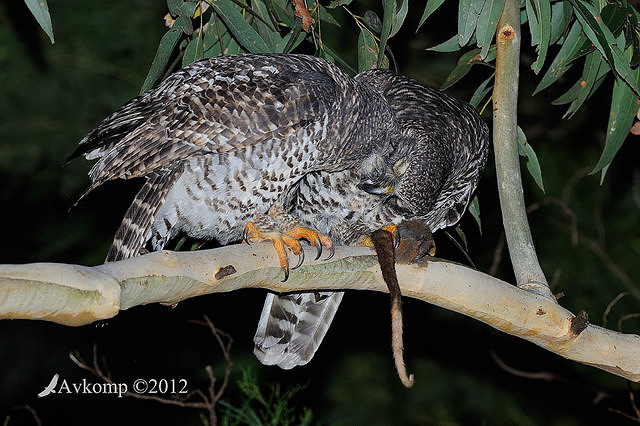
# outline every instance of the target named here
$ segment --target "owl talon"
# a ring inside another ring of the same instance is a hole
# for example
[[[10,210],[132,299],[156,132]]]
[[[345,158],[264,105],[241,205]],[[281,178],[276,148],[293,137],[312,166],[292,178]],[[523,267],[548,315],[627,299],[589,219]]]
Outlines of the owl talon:
[[[322,253],[322,245],[318,236],[315,240],[313,245],[317,246],[316,247],[316,256],[314,260],[318,260],[320,257]]]
[[[329,249],[330,251],[329,256],[324,259],[326,262],[326,260],[330,260],[335,254],[335,248],[332,244],[331,247]]]
[[[299,254],[298,255],[298,262],[296,266],[290,269],[294,270],[299,268],[303,263],[305,259],[305,255],[304,250],[301,250]]]

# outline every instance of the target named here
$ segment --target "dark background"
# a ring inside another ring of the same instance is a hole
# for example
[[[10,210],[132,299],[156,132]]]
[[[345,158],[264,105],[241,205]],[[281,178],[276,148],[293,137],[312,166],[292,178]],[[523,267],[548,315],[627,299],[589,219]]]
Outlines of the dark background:
[[[266,393],[278,383],[283,390],[300,383],[306,387],[294,396],[291,405],[311,408],[315,422],[327,424],[633,424],[618,411],[633,414],[626,380],[564,359],[463,316],[414,300],[405,300],[405,353],[408,369],[417,376],[414,389],[403,389],[396,375],[391,354],[387,294],[349,291],[320,350],[308,366],[288,371],[260,366],[252,354],[252,338],[266,292],[246,290],[186,300],[174,308],[155,305],[133,308],[108,321],[76,328],[42,322],[0,321],[0,420],[10,425],[36,423],[30,409],[46,424],[101,424],[147,422],[202,424],[199,411],[107,395],[52,395],[38,400],[37,395],[56,373],[70,382],[100,381],[71,362],[70,351],[90,361],[94,344],[116,382],[132,383],[136,378],[187,379],[190,391],[209,386],[204,367],[210,363],[221,381],[225,365],[220,349],[208,329],[187,321],[206,316],[234,338],[232,379],[223,399],[239,408],[241,397],[237,383],[244,371],[251,370]],[[105,116],[138,93],[164,31],[165,2],[147,0],[98,2],[71,0],[49,2],[57,42],[52,46],[21,1],[0,2],[0,210],[3,225],[0,263],[60,262],[93,265],[102,263],[114,232],[141,181],[112,181],[89,195],[76,208],[70,208],[88,181],[89,162],[80,159],[64,165],[79,140]],[[601,325],[607,305],[630,285],[638,289],[640,244],[640,175],[638,139],[631,135],[614,161],[602,185],[599,175],[589,177],[604,144],[612,81],[608,81],[571,120],[561,120],[565,108],[549,105],[580,76],[574,69],[555,86],[531,98],[536,79],[529,68],[534,56],[525,38],[521,69],[520,124],[540,158],[546,193],[541,192],[522,166],[532,231],[542,266],[556,293],[563,292],[562,305],[574,312],[585,309],[592,323]],[[421,8],[411,3],[409,23],[390,43],[401,71],[438,87],[455,64],[459,54],[434,54],[423,50],[449,38],[455,31],[457,1],[449,3],[414,34]],[[468,214],[461,223],[468,240],[469,254],[479,269],[513,283],[507,251],[500,251],[502,232],[492,156],[478,190],[482,217],[482,235]],[[343,28],[324,32],[325,42],[339,49],[354,67],[357,28],[347,14],[338,13]],[[607,327],[638,334],[640,318],[631,318],[619,324],[622,315],[640,312],[640,300],[627,294],[609,312]],[[466,100],[492,70],[481,65],[448,91]],[[467,262],[441,231],[436,236],[439,257]],[[545,372],[546,380],[517,376],[498,365],[492,353],[509,366],[525,373]],[[363,14],[363,3],[350,9]],[[483,117],[491,121],[490,107]]]

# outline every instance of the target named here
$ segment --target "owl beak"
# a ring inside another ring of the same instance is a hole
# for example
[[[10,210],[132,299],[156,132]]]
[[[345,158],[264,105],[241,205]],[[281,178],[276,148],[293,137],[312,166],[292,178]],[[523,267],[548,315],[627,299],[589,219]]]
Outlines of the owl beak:
[[[367,181],[361,182],[359,186],[362,190],[374,195],[381,195],[392,194],[394,190],[393,184],[385,182],[377,183],[372,182],[368,180]]]

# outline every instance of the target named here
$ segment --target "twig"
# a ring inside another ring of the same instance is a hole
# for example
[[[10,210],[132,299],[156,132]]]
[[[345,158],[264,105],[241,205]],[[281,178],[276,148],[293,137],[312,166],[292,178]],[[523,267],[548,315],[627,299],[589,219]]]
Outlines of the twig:
[[[223,382],[216,393],[215,388],[216,378],[210,365],[204,367],[209,379],[208,396],[199,389],[190,392],[183,397],[176,397],[171,399],[158,396],[141,394],[127,390],[123,396],[144,400],[149,400],[164,404],[187,408],[200,409],[208,412],[210,425],[215,426],[217,423],[217,417],[215,409],[217,403],[224,393],[229,383],[231,368],[233,364],[230,358],[230,351],[233,341],[228,334],[216,328],[208,317],[204,315],[204,321],[189,321],[189,322],[207,326],[211,331],[218,343],[225,359],[226,363],[225,373]],[[114,383],[109,372],[104,372],[100,365],[98,357],[97,343],[94,343],[92,350],[92,364],[90,365],[83,360],[78,353],[70,353],[71,360],[79,367],[89,372],[93,375],[110,384]],[[189,401],[194,396],[200,397],[201,401]],[[227,340],[226,345],[222,338],[224,336]],[[103,363],[106,367],[106,361],[103,357]]]
[[[615,304],[625,296],[629,293],[623,292],[617,295],[607,306],[604,312],[603,313],[602,321],[603,327],[607,327],[607,320],[608,315]]]

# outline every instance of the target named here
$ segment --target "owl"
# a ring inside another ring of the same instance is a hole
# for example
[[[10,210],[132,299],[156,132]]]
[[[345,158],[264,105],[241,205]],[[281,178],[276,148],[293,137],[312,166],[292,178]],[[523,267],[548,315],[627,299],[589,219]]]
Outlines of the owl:
[[[363,244],[372,229],[397,224],[418,220],[431,232],[459,221],[486,161],[489,131],[476,112],[467,104],[409,78],[387,71],[373,70],[352,78],[327,61],[306,55],[243,55],[222,56],[198,61],[173,74],[156,87],[127,102],[89,132],[72,155],[96,161],[89,173],[91,183],[82,196],[109,180],[143,178],[144,182],[125,215],[106,258],[110,262],[161,249],[181,234],[223,245],[243,241],[271,240],[279,258],[285,280],[289,273],[288,249],[303,259],[302,239],[321,252],[322,248],[333,250],[334,244]],[[289,368],[309,362],[330,325],[343,293],[312,292],[279,296],[268,294],[254,340],[256,356],[264,363]]]
[[[429,233],[456,224],[464,212],[476,187],[488,156],[489,130],[479,115],[470,105],[413,79],[385,70],[370,70],[355,76],[356,81],[380,93],[393,114],[387,118],[402,132],[392,135],[392,152],[382,158],[374,173],[365,167],[354,167],[335,172],[314,172],[306,174],[289,194],[286,203],[287,211],[329,236],[336,244],[363,245],[373,231],[394,224],[401,238],[404,233],[411,234],[416,227]],[[269,294],[254,338],[256,355],[263,363],[289,369],[309,362],[325,335],[343,297],[344,292],[314,292],[280,296]]]
[[[356,81],[327,61],[306,55],[223,55],[196,62],[170,76],[156,88],[146,92],[117,109],[83,139],[71,158],[81,155],[90,160],[97,159],[89,173],[91,184],[81,197],[110,179],[144,177],[145,182],[127,211],[107,256],[109,262],[138,255],[148,249],[159,250],[178,235],[184,234],[199,240],[213,240],[222,245],[243,240],[271,240],[277,250],[286,279],[289,269],[286,247],[301,256],[300,239],[305,239],[318,248],[333,248],[330,239],[305,226],[294,216],[285,211],[284,202],[290,191],[306,173],[323,171],[332,172],[362,165],[370,168],[391,149],[391,135],[398,131],[385,118],[390,116],[389,106],[378,92]]]

